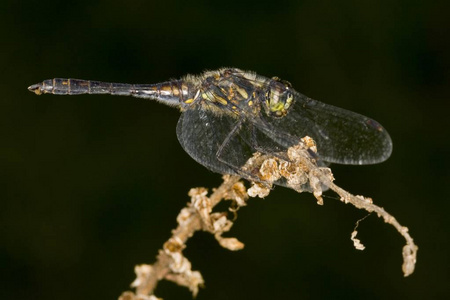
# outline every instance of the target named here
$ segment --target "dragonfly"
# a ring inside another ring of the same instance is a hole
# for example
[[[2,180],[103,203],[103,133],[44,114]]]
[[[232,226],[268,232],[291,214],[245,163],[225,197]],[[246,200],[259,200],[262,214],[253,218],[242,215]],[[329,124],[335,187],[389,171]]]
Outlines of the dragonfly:
[[[296,91],[289,82],[276,77],[265,77],[250,71],[245,71],[235,68],[223,68],[213,71],[207,71],[197,76],[189,75],[177,80],[172,80],[154,84],[135,84],[113,83],[65,78],[48,79],[40,83],[31,85],[28,89],[36,94],[74,95],[87,94],[107,94],[133,97],[154,100],[172,107],[177,107],[181,112],[176,131],[179,142],[184,150],[196,161],[215,173],[236,175],[254,181],[254,174],[242,167],[257,152],[269,155],[286,152],[288,148],[298,144],[301,138],[308,136],[315,141],[317,148],[316,158],[325,165],[331,163],[357,165],[376,164],[388,159],[392,151],[392,141],[387,131],[375,120],[353,112],[314,100]],[[274,184],[286,185],[281,181]]]

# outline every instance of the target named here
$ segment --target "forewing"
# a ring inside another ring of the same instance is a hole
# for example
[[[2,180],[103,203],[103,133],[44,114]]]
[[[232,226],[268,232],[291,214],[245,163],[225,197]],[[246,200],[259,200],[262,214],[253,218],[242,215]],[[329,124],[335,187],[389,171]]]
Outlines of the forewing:
[[[345,164],[372,164],[381,162],[387,159],[392,151],[392,141],[386,130],[376,121],[356,113],[317,101],[295,92],[295,102],[285,117],[277,119],[262,115],[261,126],[267,135],[286,147],[291,146],[298,143],[299,139],[307,135],[313,138],[317,145],[319,157],[326,162]]]

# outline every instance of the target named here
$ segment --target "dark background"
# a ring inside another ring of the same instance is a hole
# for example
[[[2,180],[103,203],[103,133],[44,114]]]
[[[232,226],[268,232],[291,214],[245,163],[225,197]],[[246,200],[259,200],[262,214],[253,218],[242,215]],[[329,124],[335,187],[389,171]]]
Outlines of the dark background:
[[[183,1],[11,1],[2,2],[0,13],[1,54],[0,147],[0,299],[116,299],[135,278],[133,268],[137,264],[154,262],[155,255],[174,227],[176,215],[188,200],[187,193],[191,187],[202,186],[212,188],[220,184],[222,178],[195,163],[179,146],[174,132],[179,114],[175,109],[155,103],[131,98],[104,96],[80,96],[76,97],[34,96],[25,87],[48,78],[68,77],[132,83],[153,83],[224,66],[231,66],[289,80],[297,90],[313,98],[373,117],[387,128],[394,142],[393,156],[383,164],[371,166],[332,166],[338,184],[354,193],[370,196],[409,229],[419,248],[417,269],[411,277],[404,278],[401,271],[403,238],[392,228],[373,215],[361,224],[359,236],[367,248],[362,252],[354,249],[349,238],[356,221],[367,214],[332,198],[326,198],[324,207],[319,207],[311,194],[298,194],[284,188],[276,188],[265,200],[253,199],[241,210],[230,235],[238,238],[247,245],[243,251],[231,252],[220,247],[210,234],[198,233],[189,242],[185,254],[207,282],[197,299],[388,299],[438,299],[448,296],[449,266],[449,148],[449,33],[448,10],[443,1],[396,0],[392,1]],[[157,295],[166,299],[191,299],[189,290],[163,281],[157,289]]]

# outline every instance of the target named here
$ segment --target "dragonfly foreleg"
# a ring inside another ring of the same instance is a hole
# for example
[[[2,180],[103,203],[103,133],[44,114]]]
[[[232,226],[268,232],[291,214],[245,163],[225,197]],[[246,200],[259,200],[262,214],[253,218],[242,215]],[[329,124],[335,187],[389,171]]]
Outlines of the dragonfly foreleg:
[[[252,182],[259,182],[268,188],[272,186],[265,182],[257,175],[259,171],[257,169],[253,172],[249,172],[242,169],[244,165],[240,165],[234,164],[228,159],[224,157],[226,149],[233,143],[231,142],[233,138],[238,138],[239,133],[245,120],[239,120],[227,136],[219,147],[216,153],[216,156],[218,160],[229,167],[239,176]],[[246,143],[252,150],[247,160],[251,158],[251,155],[258,151],[254,149],[248,140],[243,139]]]

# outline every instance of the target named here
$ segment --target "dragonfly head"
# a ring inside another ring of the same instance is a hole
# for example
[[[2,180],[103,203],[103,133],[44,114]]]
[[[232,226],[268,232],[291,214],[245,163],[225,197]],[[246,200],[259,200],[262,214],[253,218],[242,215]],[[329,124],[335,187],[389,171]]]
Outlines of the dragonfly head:
[[[290,84],[288,82],[284,82],[276,78],[270,82],[269,86],[265,92],[264,101],[263,105],[265,109],[267,115],[271,117],[278,118],[284,117],[287,113],[289,108],[293,102],[293,94],[290,88]]]

